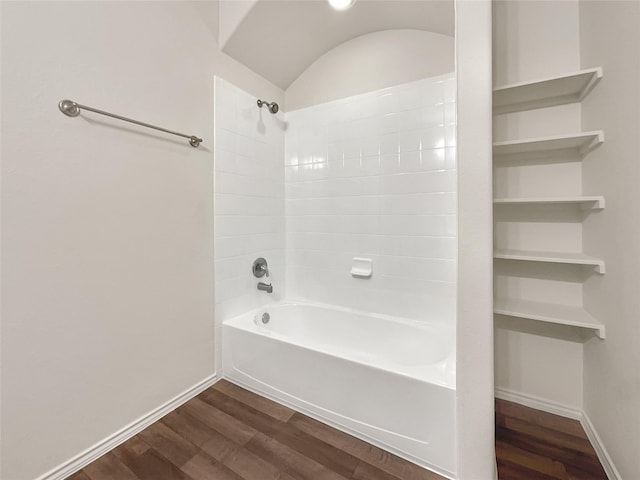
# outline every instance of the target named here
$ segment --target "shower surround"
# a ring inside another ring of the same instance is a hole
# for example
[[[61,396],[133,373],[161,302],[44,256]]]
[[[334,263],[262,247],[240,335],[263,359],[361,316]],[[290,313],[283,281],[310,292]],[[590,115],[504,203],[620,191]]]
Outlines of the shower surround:
[[[455,323],[456,224],[455,76],[448,74],[286,113],[287,126],[285,137],[286,221],[288,298],[304,299],[396,316]],[[349,274],[353,257],[364,257],[373,259],[373,276],[369,279],[352,278]]]
[[[289,405],[445,475],[455,476],[455,326],[457,242],[455,76],[447,74],[273,116],[256,105],[256,98],[217,78],[215,100],[215,184],[216,332],[219,372],[234,382]],[[406,341],[397,333],[410,324],[420,332],[438,331],[433,339],[445,353],[443,359],[394,363],[383,360],[392,352],[412,348],[417,359],[432,342]],[[274,293],[259,292],[250,268],[256,257],[267,258]],[[350,275],[354,257],[371,259],[374,273],[368,279]],[[260,326],[263,312],[271,312],[278,335]],[[396,385],[392,396],[383,401],[377,386]],[[297,312],[281,325],[281,312]],[[402,401],[419,391],[416,402]],[[378,338],[370,345],[362,344],[365,338]],[[357,412],[378,412],[361,418]]]
[[[282,166],[284,151],[284,124],[281,114],[275,115],[257,107],[256,98],[217,76],[215,80],[214,105],[214,230],[215,286],[216,370],[221,370],[221,328],[222,320],[272,302],[285,299],[285,235],[284,172]],[[267,258],[273,291],[272,295],[257,290],[257,280],[251,273],[252,262],[259,257]]]

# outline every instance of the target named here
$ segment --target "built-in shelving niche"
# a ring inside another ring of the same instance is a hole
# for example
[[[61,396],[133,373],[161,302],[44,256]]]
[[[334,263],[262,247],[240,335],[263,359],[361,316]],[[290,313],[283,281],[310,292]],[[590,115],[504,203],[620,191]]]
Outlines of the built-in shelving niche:
[[[594,68],[566,75],[496,87],[493,92],[493,110],[495,115],[579,102],[583,100],[603,77],[602,68]],[[545,137],[495,142],[493,146],[494,162],[513,160],[535,162],[552,156],[583,157],[604,142],[604,133],[599,131]],[[605,326],[582,308],[577,306],[531,301],[513,298],[502,298],[498,296],[494,301],[494,313],[529,320],[557,324],[591,330],[601,339],[605,339]],[[494,259],[584,266],[592,267],[597,274],[605,274],[605,262],[601,259],[578,253],[500,249],[494,251]],[[564,197],[506,197],[493,199],[497,209],[502,205],[576,205],[586,211],[601,210],[605,207],[605,197],[576,195]]]

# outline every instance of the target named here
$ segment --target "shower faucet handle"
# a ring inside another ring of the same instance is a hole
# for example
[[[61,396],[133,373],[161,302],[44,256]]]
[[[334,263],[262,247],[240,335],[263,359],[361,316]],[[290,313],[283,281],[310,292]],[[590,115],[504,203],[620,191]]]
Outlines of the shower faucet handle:
[[[264,276],[269,277],[269,273],[268,266],[266,259],[261,257],[256,259],[253,263],[252,268],[252,273],[256,278],[260,278]]]

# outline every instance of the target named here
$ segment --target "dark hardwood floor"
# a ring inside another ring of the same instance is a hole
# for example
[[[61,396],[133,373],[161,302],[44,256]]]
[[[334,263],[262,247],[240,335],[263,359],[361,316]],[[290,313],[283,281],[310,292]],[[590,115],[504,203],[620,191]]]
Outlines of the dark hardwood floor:
[[[71,476],[70,480],[356,480],[443,480],[443,478],[387,452],[276,403],[254,394],[223,380],[180,407],[118,447]]]
[[[123,444],[71,476],[70,480],[442,480],[440,476],[417,466],[385,451],[225,381],[220,381]],[[590,480],[607,479],[579,423],[499,400],[496,406],[496,445],[500,480]]]
[[[607,477],[581,425],[578,421],[540,411],[502,400],[496,400],[496,451],[499,480],[607,480]]]

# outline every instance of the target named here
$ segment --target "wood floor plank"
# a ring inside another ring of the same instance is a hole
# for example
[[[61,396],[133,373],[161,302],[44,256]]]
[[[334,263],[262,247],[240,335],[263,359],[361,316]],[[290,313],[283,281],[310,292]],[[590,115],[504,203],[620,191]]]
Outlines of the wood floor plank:
[[[523,420],[510,417],[499,418],[497,415],[497,426],[524,434],[538,440],[564,448],[582,452],[588,454],[593,453],[593,448],[588,439],[581,438],[561,432],[547,429],[538,425],[532,424]]]
[[[282,423],[263,413],[239,402],[216,390],[210,389],[203,392],[200,396],[203,401],[234,418],[238,421],[248,426],[257,432],[261,432],[267,435],[275,435],[278,431],[278,425]]]
[[[154,449],[151,448],[144,453],[136,458],[129,460],[126,465],[132,471],[133,471],[139,480],[194,480],[185,473],[177,466]],[[118,477],[113,477],[112,480],[121,479]]]
[[[201,445],[201,449],[215,459],[221,461],[232,453],[242,448],[242,447],[223,435],[219,434],[211,437],[208,441]]]
[[[223,380],[194,398],[126,442],[73,475],[70,480],[443,480],[444,478],[377,447]],[[496,451],[499,480],[606,480],[606,475],[579,422],[503,401],[496,401]]]
[[[67,478],[67,480],[91,480],[86,473],[82,470],[79,471]]]
[[[161,422],[156,422],[138,434],[139,437],[150,446],[176,466],[180,467],[186,463],[199,452],[199,448],[179,435]]]
[[[200,453],[180,468],[181,470],[190,476],[194,480],[242,480],[244,479],[221,463],[204,453]]]
[[[534,471],[551,477],[560,480],[568,480],[568,475],[564,466],[561,462],[530,452],[523,450],[501,441],[497,439],[496,444],[496,454],[501,458],[511,463],[521,465]]]
[[[273,439],[331,470],[347,478],[353,474],[360,460],[348,453],[322,441],[288,424],[283,424],[277,433],[273,435]]]
[[[221,433],[212,429],[208,433],[212,436],[200,446],[201,450],[209,457],[225,466],[230,471],[244,480],[256,479],[257,480],[287,480],[277,468],[243,448],[243,446],[235,442],[231,439]],[[189,467],[192,468],[202,468],[202,459],[199,459],[200,464]]]
[[[92,480],[112,480],[116,479],[121,480],[140,480],[140,478],[126,465],[121,462],[113,453],[109,452],[101,457],[97,460],[84,467],[83,472]]]
[[[191,443],[199,447],[215,436],[221,435],[220,433],[214,430],[201,421],[189,415],[183,411],[176,410],[167,415],[160,420],[162,423]]]
[[[257,432],[256,430],[205,402],[198,396],[185,404],[178,409],[181,413],[185,413],[200,420],[208,426],[222,434],[228,438],[241,445],[246,444]]]
[[[575,466],[571,465],[566,465],[569,480],[608,480],[606,473],[602,467],[596,470],[584,470]]]
[[[307,480],[347,480],[348,477],[344,477],[320,464],[291,448],[263,434],[259,433],[245,446],[249,451],[295,477]]]
[[[222,380],[210,387],[238,401],[272,417],[285,422],[296,412],[287,407],[253,393],[225,380]]]
[[[136,435],[114,449],[112,453],[125,464],[130,460],[136,458],[145,452],[150,448],[148,444],[137,435]]]
[[[566,448],[562,448],[556,445],[540,441],[536,438],[506,429],[499,427],[496,430],[496,438],[501,441],[530,452],[534,452],[545,457],[562,462],[566,467],[572,466],[581,470],[592,472],[602,475],[604,472],[600,463],[594,453],[590,454]]]
[[[352,476],[351,477],[352,480],[402,480],[367,463],[362,461],[360,461],[356,467]]]
[[[279,480],[301,480],[285,472],[281,472],[280,475]]]
[[[579,421],[559,416],[507,401],[496,399],[496,416],[512,417],[533,424],[580,438],[587,439],[586,435]]]
[[[283,476],[281,471],[274,465],[244,448],[239,448],[226,456],[223,460],[224,465],[239,475],[245,480],[282,480]]]
[[[291,418],[288,423],[305,432],[339,449],[343,450],[357,458],[403,480],[442,480],[441,476],[420,467],[390,453],[304,415],[296,412]]]
[[[506,444],[534,455],[563,464],[567,480],[606,480],[606,474],[599,461],[596,454],[579,422],[503,400],[496,400],[496,453],[500,480],[527,480],[531,478],[530,469],[523,464],[530,462],[530,457],[525,463],[522,458],[518,459],[504,458],[510,453],[502,447]],[[523,469],[528,470],[528,474],[519,471]]]
[[[533,470],[518,464],[509,462],[498,457],[497,464],[498,476],[499,480],[557,480],[557,477],[544,474],[538,471]]]
[[[359,461],[359,460],[346,452],[322,441],[284,422],[276,421],[271,417],[244,404],[240,404],[235,400],[218,391],[204,394],[203,399],[237,419],[288,447],[306,456],[329,469],[334,471],[346,478],[350,477]]]

